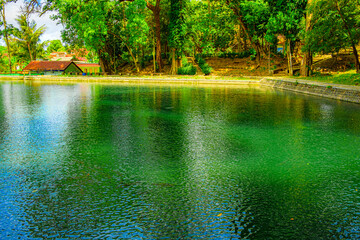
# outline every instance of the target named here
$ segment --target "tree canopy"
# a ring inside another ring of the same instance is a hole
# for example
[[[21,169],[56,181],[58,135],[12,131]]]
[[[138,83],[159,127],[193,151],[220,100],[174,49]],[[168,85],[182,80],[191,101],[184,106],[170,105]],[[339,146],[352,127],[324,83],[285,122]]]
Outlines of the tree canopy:
[[[30,12],[44,13],[48,10],[56,10],[53,18],[63,25],[65,29],[62,34],[63,42],[74,48],[78,46],[87,48],[92,54],[91,59],[97,59],[107,74],[118,74],[122,67],[130,64],[137,73],[152,61],[154,65],[153,71],[164,71],[164,67],[171,66],[171,72],[175,74],[182,63],[181,59],[185,56],[203,60],[208,56],[219,56],[225,54],[239,54],[235,56],[248,56],[247,52],[251,53],[257,67],[272,56],[280,54],[276,51],[280,38],[284,38],[284,56],[288,60],[288,73],[293,75],[293,65],[297,62],[311,69],[311,60],[301,62],[301,58],[308,59],[314,54],[336,53],[344,49],[351,49],[354,56],[355,69],[359,72],[359,59],[357,51],[360,37],[360,5],[358,0],[201,0],[194,1],[188,0],[90,0],[86,1],[68,0],[48,0],[44,2],[33,0],[27,2],[26,9]],[[0,36],[7,41],[7,55],[11,66],[11,46],[22,49],[22,57],[17,53],[17,57],[30,60],[38,58],[44,54],[38,48],[45,48],[45,42],[42,46],[38,40],[45,29],[28,20],[25,15],[19,17],[19,27],[6,26],[4,7],[8,1],[2,0],[0,5],[1,15],[0,25],[2,26]],[[61,42],[57,40],[48,43],[47,52],[65,50]],[[15,47],[9,40],[16,41],[19,46]],[[303,74],[309,74],[307,70]]]

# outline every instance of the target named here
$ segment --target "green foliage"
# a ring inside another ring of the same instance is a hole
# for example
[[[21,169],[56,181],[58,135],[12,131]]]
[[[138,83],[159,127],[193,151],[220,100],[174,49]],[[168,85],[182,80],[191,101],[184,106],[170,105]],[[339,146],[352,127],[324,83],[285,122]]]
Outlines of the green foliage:
[[[206,62],[205,60],[198,55],[196,57],[196,59],[195,59],[199,66],[202,71],[205,75],[209,75],[211,73],[212,69]]]
[[[229,58],[233,59],[238,58],[240,58],[255,57],[256,53],[257,52],[253,49],[252,49],[238,53],[234,52],[222,52],[211,54],[198,54],[197,53],[196,58],[200,57],[203,58],[212,57]]]
[[[46,50],[47,54],[49,54],[53,52],[58,52],[65,51],[65,47],[62,44],[60,40],[53,40],[49,42],[49,45]]]
[[[86,57],[88,61],[88,62],[93,63],[98,63],[99,61],[98,55],[97,55],[95,51],[91,50],[90,50],[86,56]]]
[[[2,46],[0,46],[0,72],[6,72],[8,69],[7,63],[8,64],[5,57],[5,54],[4,54],[6,50],[6,48]]]
[[[170,0],[171,7],[169,17],[170,22],[168,28],[169,28],[168,43],[170,48],[173,48],[177,49],[180,53],[183,52],[185,37],[187,29],[185,23],[184,15],[185,5],[186,1],[182,0]]]
[[[353,43],[355,44],[359,43],[360,37],[360,8],[357,0],[318,0],[308,9],[313,15],[313,27],[306,37],[306,43],[305,50],[310,50],[315,53],[334,53],[339,52],[339,50],[349,46]]]
[[[125,28],[121,30],[120,34],[122,35],[122,39],[129,45],[133,52],[139,53],[142,46],[146,44],[147,36],[146,34],[149,32],[149,27],[145,19],[145,15],[144,11],[145,11],[146,4],[145,0],[135,0],[128,5],[125,12],[127,21]]]
[[[199,53],[201,58],[216,56],[224,58],[241,58],[250,57],[253,61],[259,54],[268,52],[268,43],[272,43],[272,50],[277,43],[278,34],[284,35],[290,47],[290,51],[294,51],[295,43],[305,39],[305,49],[317,53],[332,53],[359,42],[360,36],[360,15],[359,0],[313,0],[313,6],[306,9],[308,0],[195,0],[160,0],[160,18],[162,39],[161,44],[167,52],[161,53],[168,59],[169,53],[175,49],[175,59],[183,55],[194,56]],[[102,61],[108,73],[116,73],[125,62],[131,62],[137,67],[145,67],[152,59],[151,55],[155,42],[155,33],[154,14],[147,6],[156,4],[154,0],[147,1],[143,0],[119,1],[105,0],[101,1],[95,0],[80,1],[76,0],[48,0],[46,4],[59,13],[54,18],[59,20],[66,26],[63,35],[64,41],[72,46],[85,46],[92,54],[87,57],[93,61]],[[305,35],[304,17],[307,11],[313,13],[312,30]],[[12,43],[17,59],[27,59],[25,48]],[[61,50],[61,41],[51,42],[46,52],[57,51]],[[211,72],[211,68],[202,60],[198,63],[203,72]],[[254,49],[237,53],[242,48],[248,48],[250,40]],[[39,42],[35,50],[37,58],[42,54]],[[180,72],[192,72],[184,68],[192,69],[189,64],[185,64]],[[6,33],[11,33],[9,28]]]
[[[252,48],[249,52],[250,56],[250,60],[253,60],[251,61],[255,60],[256,56],[256,51],[253,49]]]
[[[45,49],[48,42],[40,42],[40,36],[44,33],[46,29],[44,25],[38,28],[35,21],[29,21],[29,15],[21,14],[16,20],[19,26],[19,28],[12,29],[12,32],[15,38],[11,40],[13,40],[11,45],[14,52],[14,56],[16,56],[18,60],[23,61],[35,60],[39,58],[46,58]]]
[[[196,73],[196,67],[191,64],[188,64],[188,65],[181,67],[178,69],[178,74],[181,75],[195,75]]]
[[[188,32],[186,36],[187,40],[188,40],[186,45],[188,52],[195,48],[197,52],[208,54],[214,54],[218,51],[224,51],[229,48],[236,35],[235,27],[234,26],[237,21],[233,11],[225,4],[220,1],[190,1],[188,8],[187,6],[186,21]]]
[[[306,10],[307,0],[268,0],[271,15],[266,26],[267,30],[268,39],[270,40],[273,36],[277,34],[281,34],[285,36],[287,40],[295,41],[298,39],[301,28],[301,22],[303,19]]]
[[[132,60],[136,66],[138,56],[147,39],[147,35],[149,28],[145,19],[145,10],[146,4],[145,0],[123,1],[97,1],[93,0],[80,2],[75,0],[61,1],[63,0],[53,0],[53,7],[58,10],[59,14],[56,18],[60,18],[65,25],[65,30],[63,33],[63,39],[71,45],[80,44],[82,43],[97,52],[101,62],[103,62],[106,72],[111,73],[117,72],[118,66],[120,66],[124,60],[128,61]]]
[[[189,63],[188,62],[186,57],[183,57],[182,60],[182,64],[183,66],[179,68],[177,74],[182,75],[195,75],[197,71],[196,67],[193,64]]]
[[[269,6],[267,2],[263,0],[255,0],[253,1],[241,1],[240,6],[240,10],[242,14],[244,23],[248,26],[248,32],[253,36],[253,40],[256,41],[264,37],[266,33],[267,29],[266,26],[267,26],[270,15],[270,10]]]

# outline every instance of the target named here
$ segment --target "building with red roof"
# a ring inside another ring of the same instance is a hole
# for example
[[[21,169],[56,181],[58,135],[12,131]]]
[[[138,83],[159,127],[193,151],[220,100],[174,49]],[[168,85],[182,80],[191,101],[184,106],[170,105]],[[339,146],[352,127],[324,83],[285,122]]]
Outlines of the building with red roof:
[[[22,70],[25,72],[30,72],[41,73],[45,75],[57,75],[68,74],[73,75],[78,74],[82,74],[83,72],[79,66],[75,63],[71,61],[32,61]]]
[[[90,75],[91,74],[97,74],[101,72],[101,68],[99,64],[93,63],[89,63],[77,62],[77,66],[85,73]]]

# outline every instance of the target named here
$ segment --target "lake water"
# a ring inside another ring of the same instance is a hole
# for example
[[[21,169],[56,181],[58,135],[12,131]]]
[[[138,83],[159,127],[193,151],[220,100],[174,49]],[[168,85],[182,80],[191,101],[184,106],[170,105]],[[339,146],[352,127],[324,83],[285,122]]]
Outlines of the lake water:
[[[62,84],[17,83],[1,82],[0,90],[0,239],[62,238],[103,239],[295,239],[360,239],[360,105],[256,87],[210,87],[138,85]]]

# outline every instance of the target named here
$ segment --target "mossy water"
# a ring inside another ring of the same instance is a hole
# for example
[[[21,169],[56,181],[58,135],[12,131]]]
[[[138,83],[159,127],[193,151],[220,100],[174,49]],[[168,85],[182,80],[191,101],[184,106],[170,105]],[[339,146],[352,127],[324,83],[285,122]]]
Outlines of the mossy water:
[[[27,84],[2,82],[0,89],[0,239],[24,238],[68,238],[189,239],[336,239],[341,238],[360,239],[360,105],[256,87],[215,87],[73,84]]]

